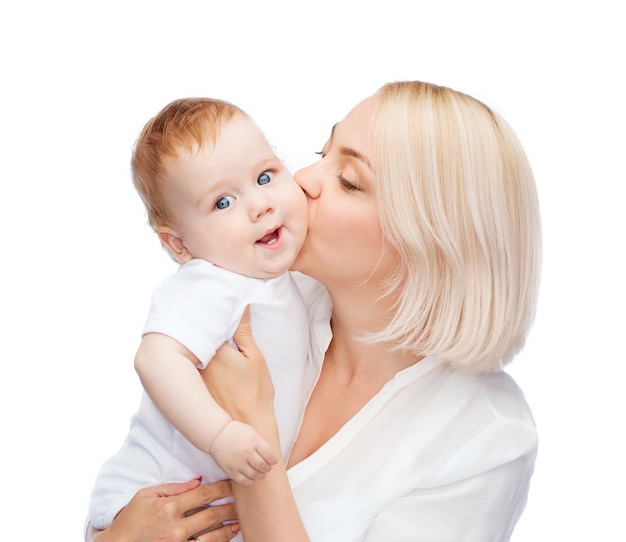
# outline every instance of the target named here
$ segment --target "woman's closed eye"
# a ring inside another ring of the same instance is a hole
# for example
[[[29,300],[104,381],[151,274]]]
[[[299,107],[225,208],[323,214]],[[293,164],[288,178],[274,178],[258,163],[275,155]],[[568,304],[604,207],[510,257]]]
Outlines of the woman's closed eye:
[[[360,191],[361,189],[359,185],[350,181],[344,177],[342,173],[337,174],[337,180],[338,178],[340,184],[345,190],[350,191]]]

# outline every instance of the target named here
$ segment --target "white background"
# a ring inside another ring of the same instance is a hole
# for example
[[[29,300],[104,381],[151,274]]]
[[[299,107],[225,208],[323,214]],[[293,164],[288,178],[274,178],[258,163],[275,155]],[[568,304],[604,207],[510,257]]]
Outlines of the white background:
[[[0,411],[2,431],[0,482],[3,486],[1,540],[80,540],[88,494],[99,465],[120,445],[140,390],[131,364],[153,286],[174,268],[145,222],[145,214],[128,178],[131,146],[145,121],[171,99],[204,94],[234,101],[254,116],[292,168],[306,164],[322,146],[332,124],[387,80],[420,79],[457,88],[481,99],[505,116],[522,140],[535,171],[544,222],[544,270],[538,317],[526,348],[510,369],[525,391],[540,430],[540,451],[527,508],[513,541],[624,540],[624,398],[625,270],[625,60],[624,17],[618,12],[619,1],[347,1],[196,1],[4,2],[0,10],[0,224],[3,243],[0,288]]]

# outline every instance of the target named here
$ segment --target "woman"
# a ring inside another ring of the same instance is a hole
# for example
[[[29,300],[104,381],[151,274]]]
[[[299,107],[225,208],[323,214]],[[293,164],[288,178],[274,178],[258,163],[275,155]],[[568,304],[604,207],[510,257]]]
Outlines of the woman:
[[[475,99],[452,90],[418,82],[390,83],[356,106],[334,129],[319,162],[295,175],[309,202],[309,234],[294,268],[320,282],[302,279],[303,293],[308,302],[312,333],[311,360],[320,367],[288,464],[276,464],[265,479],[245,488],[232,483],[239,522],[247,542],[286,540],[341,541],[499,541],[508,540],[525,504],[537,446],[536,428],[521,391],[501,369],[521,348],[534,314],[539,270],[540,225],[534,182],[522,148],[504,120]],[[201,542],[229,540],[237,529],[228,525],[202,535],[197,533],[235,515],[231,507],[214,507],[184,518],[182,513],[228,494],[228,484],[198,487],[194,481],[141,492],[97,540],[184,540],[192,536]],[[244,323],[236,340],[243,355],[225,346],[203,374],[208,388],[232,416],[254,426],[278,449],[271,381]],[[179,495],[157,499],[157,493]]]

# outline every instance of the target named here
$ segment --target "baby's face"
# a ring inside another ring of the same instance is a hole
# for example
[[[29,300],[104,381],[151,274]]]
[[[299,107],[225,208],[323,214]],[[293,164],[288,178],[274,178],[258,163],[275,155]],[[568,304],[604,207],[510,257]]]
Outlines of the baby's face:
[[[307,226],[307,207],[305,195],[292,176],[272,150],[265,136],[251,119],[239,114],[221,127],[215,146],[209,145],[195,153],[184,153],[169,167],[167,177],[167,197],[173,224],[190,255],[243,275],[260,278],[271,278],[288,270],[298,254],[306,236]]]

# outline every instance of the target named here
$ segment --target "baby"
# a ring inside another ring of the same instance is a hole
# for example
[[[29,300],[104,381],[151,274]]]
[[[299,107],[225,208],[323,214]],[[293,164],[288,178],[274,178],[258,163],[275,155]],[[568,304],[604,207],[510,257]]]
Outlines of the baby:
[[[107,527],[138,490],[148,485],[187,480],[200,475],[205,483],[227,478],[246,484],[263,477],[277,459],[277,452],[251,427],[233,420],[211,397],[199,374],[222,344],[231,340],[245,308],[249,304],[253,335],[265,356],[275,386],[275,406],[281,440],[281,452],[286,458],[296,435],[304,405],[308,327],[305,306],[289,270],[304,241],[307,229],[307,209],[305,196],[253,120],[239,108],[225,101],[192,97],[171,102],[143,128],[134,150],[132,161],[133,181],[147,209],[149,222],[166,249],[180,265],[176,272],[162,283],[154,293],[143,336],[135,358],[135,366],[145,391],[122,448],[102,466],[90,498],[89,516],[92,524],[99,529]]]

